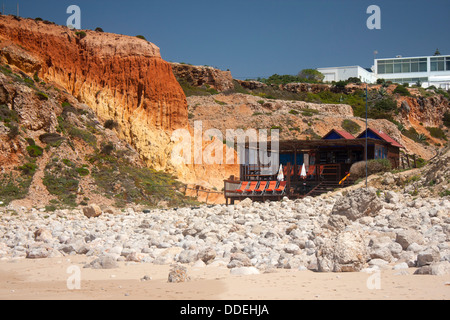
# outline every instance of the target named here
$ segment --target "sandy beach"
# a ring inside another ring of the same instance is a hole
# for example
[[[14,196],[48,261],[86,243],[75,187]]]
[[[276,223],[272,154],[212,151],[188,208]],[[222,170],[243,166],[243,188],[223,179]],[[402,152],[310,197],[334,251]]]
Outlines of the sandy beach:
[[[414,269],[398,271],[394,270],[382,271],[378,278],[366,273],[317,273],[309,271],[277,270],[259,275],[235,276],[225,267],[210,267],[196,268],[188,267],[188,275],[192,278],[189,282],[174,284],[167,281],[170,265],[159,266],[151,264],[120,263],[118,269],[104,270],[83,269],[84,264],[89,260],[85,257],[66,257],[42,260],[19,260],[0,263],[0,300],[215,300],[349,300],[446,300],[450,298],[450,276],[427,276],[413,275]],[[67,283],[72,273],[66,273],[71,265],[80,268],[80,289],[69,290]],[[143,281],[145,275],[149,280]]]

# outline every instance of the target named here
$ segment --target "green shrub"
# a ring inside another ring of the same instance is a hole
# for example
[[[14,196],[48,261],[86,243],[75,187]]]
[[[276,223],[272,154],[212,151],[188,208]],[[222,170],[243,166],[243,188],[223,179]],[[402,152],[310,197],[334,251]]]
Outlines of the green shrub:
[[[224,106],[228,104],[226,103],[225,102],[214,99],[215,103],[220,104],[218,105]]]
[[[418,157],[420,158],[416,159],[416,162],[417,168],[423,168],[427,163],[427,161],[422,158]]]
[[[321,82],[323,81],[325,77],[322,73],[315,69],[304,69],[298,73],[298,77],[302,80],[298,82],[306,82],[304,81],[313,82]]]
[[[77,168],[75,169],[78,174],[82,177],[87,176],[91,173],[90,172],[87,168],[83,167],[79,168]]]
[[[320,112],[318,110],[312,109],[303,109],[302,111],[302,115],[306,117],[311,117],[315,115],[318,115]]]
[[[373,108],[375,110],[379,112],[391,112],[397,110],[397,102],[393,99],[391,97],[387,97],[376,102]]]
[[[362,84],[362,82],[360,78],[354,77],[350,77],[347,81],[348,83],[361,84]]]
[[[421,134],[419,134],[412,126],[411,128],[402,132],[403,135],[411,139],[416,142],[425,144],[427,139],[425,135]]]
[[[36,94],[40,100],[47,101],[49,98],[47,94],[42,92],[36,92]]]
[[[15,125],[9,125],[9,128],[10,130],[7,135],[10,140],[14,140],[16,137],[20,135],[19,127]]]
[[[94,30],[97,32],[102,32],[103,34],[104,30],[102,28],[98,27]]]
[[[6,123],[14,122],[18,122],[19,120],[17,112],[15,110],[11,110],[5,105],[0,105],[0,121],[2,121]]]
[[[62,159],[62,163],[69,167],[73,167],[71,168],[75,167],[75,164],[71,161],[67,159]]]
[[[33,176],[37,169],[37,165],[34,163],[27,163],[17,168],[25,175],[28,176]]]
[[[8,65],[4,65],[0,66],[0,71],[6,75],[11,75],[13,73],[10,66]]]
[[[114,156],[110,156],[97,153],[87,159],[93,166],[91,171],[91,175],[95,181],[96,185],[101,192],[108,197],[115,200],[117,206],[123,207],[130,203],[140,204],[151,207],[156,207],[161,200],[166,201],[170,207],[177,207],[189,205],[197,205],[197,202],[184,196],[178,189],[182,186],[175,178],[168,174],[147,168],[137,168],[133,166],[118,151]],[[116,187],[120,184],[120,188]]]
[[[433,127],[427,127],[426,129],[429,131],[431,136],[435,138],[446,140],[447,140],[447,137],[445,133],[441,128]]]
[[[450,112],[448,111],[444,114],[443,121],[444,125],[449,128],[450,128]]]
[[[355,122],[351,120],[347,119],[342,122],[342,128],[348,132],[354,135],[360,132],[361,131],[361,127]]]
[[[402,85],[398,85],[394,91],[392,92],[395,94],[400,94],[402,96],[411,96],[411,94],[407,88],[406,88]]]
[[[446,191],[442,191],[440,194],[441,197],[445,197],[450,196],[450,190],[444,190]]]
[[[44,177],[43,182],[50,194],[57,196],[64,205],[72,206],[76,206],[76,193],[78,189],[79,184],[78,180],[72,177],[64,175],[59,176],[54,174],[51,174],[47,172]]]
[[[25,140],[26,140],[29,146],[34,146],[35,144],[35,143],[34,139],[30,138],[26,138]]]
[[[73,207],[77,205],[76,201],[79,185],[79,179],[81,175],[88,175],[88,171],[85,167],[77,168],[77,165],[71,161],[67,159],[60,160],[57,157],[47,164],[44,177],[43,182],[49,193],[57,197],[57,201],[56,202],[65,207]]]
[[[118,127],[118,123],[116,121],[112,120],[107,120],[104,125],[105,128],[107,129],[111,129],[111,130]]]
[[[275,85],[279,85],[283,84],[284,85],[290,83],[310,82],[308,80],[304,78],[299,76],[287,75],[281,75],[275,74],[265,79],[259,79],[260,82],[270,85],[274,84]]]
[[[148,40],[144,37],[146,36],[140,35],[138,35],[135,37],[143,40]]]
[[[186,97],[195,96],[206,96],[215,95],[219,93],[217,90],[203,86],[201,87],[195,86],[188,82],[187,80],[183,79],[177,79],[186,96]]]
[[[20,176],[12,172],[5,174],[0,174],[0,198],[4,205],[8,205],[11,201],[23,199],[27,196],[28,192],[30,186],[32,181],[32,177],[34,173],[30,171],[29,174],[25,174]]]
[[[97,145],[97,139],[94,134],[86,130],[84,130],[71,126],[73,127],[70,127],[68,132],[69,134],[72,138],[77,138],[81,139],[87,143],[88,144],[94,147]]]
[[[374,103],[370,105],[369,104],[368,113],[368,117],[372,119],[386,119],[390,121],[394,120],[393,119],[393,114],[397,113],[398,111],[397,103],[392,97],[388,96],[381,98]],[[365,117],[365,113],[363,113],[364,118]]]
[[[106,155],[111,155],[115,149],[114,144],[112,142],[108,142],[110,143],[103,145],[100,153]]]
[[[237,93],[246,94],[250,94],[250,92],[244,88],[243,88],[241,84],[235,80],[233,80],[233,89],[230,90],[230,93]]]
[[[293,115],[297,115],[300,113],[296,110],[291,110],[289,113]]]
[[[61,144],[65,139],[65,138],[58,134],[54,133],[47,133],[40,136],[39,135],[39,140],[44,143],[53,147],[59,147]]]
[[[346,88],[346,87],[348,83],[347,81],[339,81],[334,83],[334,89],[338,92],[345,92]]]
[[[81,39],[85,38],[87,36],[86,32],[82,31],[77,31],[79,32],[75,32],[76,37],[77,36]]]
[[[36,145],[31,145],[26,148],[27,151],[30,156],[30,157],[35,158],[42,156],[44,150],[40,147]]]
[[[273,126],[272,125],[271,130],[279,130],[280,133],[282,131],[282,127],[280,126]]]

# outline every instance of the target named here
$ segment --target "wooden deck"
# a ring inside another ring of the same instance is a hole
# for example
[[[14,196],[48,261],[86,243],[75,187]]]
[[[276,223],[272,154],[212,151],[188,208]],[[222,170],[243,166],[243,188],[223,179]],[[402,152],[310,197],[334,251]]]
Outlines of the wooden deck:
[[[279,201],[286,197],[290,199],[297,199],[309,196],[317,196],[341,188],[347,187],[353,183],[347,172],[342,169],[346,169],[345,165],[334,164],[330,165],[318,165],[312,174],[305,179],[303,179],[296,174],[292,175],[292,172],[297,172],[297,168],[293,171],[289,164],[286,169],[287,175],[285,178],[286,187],[283,192],[266,191],[258,192],[241,192],[236,191],[243,188],[243,182],[246,185],[251,182],[257,183],[257,188],[269,181],[276,181],[276,176],[270,176],[270,180],[266,175],[259,175],[252,172],[252,174],[244,175],[244,179],[238,180],[228,180],[224,181],[224,195],[228,206],[229,203],[233,204],[237,201],[241,201],[249,198],[253,201],[265,202],[266,201]]]

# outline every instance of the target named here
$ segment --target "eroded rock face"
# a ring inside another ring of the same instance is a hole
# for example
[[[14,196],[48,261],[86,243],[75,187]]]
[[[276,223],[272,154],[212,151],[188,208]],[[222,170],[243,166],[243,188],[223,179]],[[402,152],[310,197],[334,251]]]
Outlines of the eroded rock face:
[[[186,64],[176,63],[171,63],[172,68],[174,73],[177,78],[186,80],[190,85],[198,87],[206,85],[221,92],[232,89],[234,88],[233,79],[230,71],[224,71],[210,67],[204,66],[195,66]]]
[[[438,127],[442,125],[442,121],[444,113],[448,110],[449,106],[448,100],[446,100],[443,96],[439,95],[428,97],[399,97],[399,99],[403,116],[408,119],[411,124],[417,124],[422,123],[428,127]]]
[[[90,31],[86,31],[86,36],[82,38],[66,27],[47,24],[29,19],[15,19],[9,16],[0,16],[0,54],[4,62],[15,66],[27,72],[37,73],[39,77],[47,82],[54,82],[63,87],[80,101],[90,106],[102,120],[114,119],[121,127],[121,136],[136,148],[147,162],[156,168],[164,169],[171,164],[166,161],[169,157],[170,131],[186,127],[188,118],[186,98],[173,73],[170,64],[164,61],[157,46],[144,40],[133,37]]]

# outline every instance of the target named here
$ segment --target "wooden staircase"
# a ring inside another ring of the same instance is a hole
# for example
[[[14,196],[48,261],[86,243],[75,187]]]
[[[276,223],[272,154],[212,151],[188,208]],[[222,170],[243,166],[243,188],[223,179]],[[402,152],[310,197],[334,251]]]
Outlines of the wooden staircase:
[[[329,192],[335,191],[336,189],[340,189],[345,188],[354,184],[355,181],[352,179],[348,179],[345,181],[341,184],[340,185],[338,181],[323,181],[310,191],[306,196],[316,197]]]
[[[333,181],[323,181],[308,193],[306,196],[316,197],[329,192],[334,191],[334,190],[342,187],[343,186],[339,185],[339,182]]]

